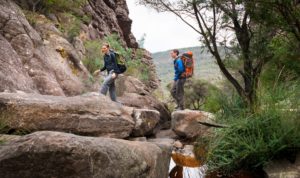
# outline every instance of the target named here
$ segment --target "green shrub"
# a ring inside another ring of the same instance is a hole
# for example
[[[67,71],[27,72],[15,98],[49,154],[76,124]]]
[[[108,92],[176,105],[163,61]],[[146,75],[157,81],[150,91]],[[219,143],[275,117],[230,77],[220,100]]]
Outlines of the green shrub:
[[[75,9],[79,8],[84,5],[87,1],[85,0],[43,0],[40,6],[42,7],[43,11],[50,12],[60,12],[73,11]]]
[[[254,170],[265,165],[271,160],[276,157],[289,155],[289,150],[296,150],[300,148],[300,133],[297,131],[300,130],[300,122],[289,113],[282,113],[277,110],[271,110],[264,110],[263,112],[245,117],[237,118],[236,122],[232,123],[230,128],[221,129],[217,131],[213,141],[210,142],[208,156],[208,166],[211,171],[217,170],[225,173],[229,173],[237,170],[244,169]]]
[[[85,45],[86,52],[85,57],[82,62],[90,73],[92,73],[97,70],[103,67],[103,55],[101,52],[102,43],[101,42],[97,40],[92,40],[94,41],[86,41],[84,45]]]
[[[250,112],[242,105],[239,97],[235,96],[221,96],[221,111],[217,115],[217,122],[221,122],[231,126],[229,128],[217,129],[213,137],[209,139],[207,161],[209,171],[219,171],[225,174],[229,174],[235,171],[242,169],[254,170],[262,167],[267,164],[270,160],[280,157],[288,157],[293,152],[300,151],[300,110],[299,106],[300,86],[299,82],[293,82],[289,83],[282,83],[274,88],[261,89],[259,93],[259,99],[261,103],[261,107],[259,111],[254,114]]]
[[[104,38],[104,41],[110,44],[111,49],[113,49],[113,50],[118,52],[120,55],[124,56],[127,61],[131,60],[132,58],[132,49],[128,48],[125,48],[122,43],[119,36],[116,34],[112,34]]]
[[[200,110],[205,110],[211,112],[217,112],[220,108],[220,107],[217,100],[216,99],[216,95],[220,94],[220,90],[215,86],[205,81],[200,80],[192,78],[187,80],[185,86],[185,108],[188,108],[197,110],[202,109]]]

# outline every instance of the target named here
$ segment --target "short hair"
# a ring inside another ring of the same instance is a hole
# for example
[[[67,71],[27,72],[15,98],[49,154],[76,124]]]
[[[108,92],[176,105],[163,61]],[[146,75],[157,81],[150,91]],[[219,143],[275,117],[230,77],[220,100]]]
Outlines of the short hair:
[[[177,57],[179,55],[179,51],[180,50],[176,49],[171,50],[175,53],[176,53]]]
[[[110,47],[109,43],[104,43],[103,46],[106,46],[107,48],[111,48]]]

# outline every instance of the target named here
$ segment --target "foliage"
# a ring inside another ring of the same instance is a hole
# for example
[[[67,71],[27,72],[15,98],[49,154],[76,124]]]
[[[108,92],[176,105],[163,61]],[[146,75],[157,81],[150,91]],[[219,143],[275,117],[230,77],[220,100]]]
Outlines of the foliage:
[[[263,166],[273,159],[280,157],[288,157],[292,153],[300,150],[300,133],[297,131],[300,130],[300,112],[299,110],[300,82],[293,82],[288,84],[281,84],[272,90],[268,89],[261,89],[259,93],[261,105],[261,110],[253,114],[242,104],[241,100],[238,96],[224,97],[221,108],[222,112],[217,115],[218,122],[222,122],[230,126],[229,128],[219,129],[215,131],[215,135],[210,139],[207,158],[208,168],[212,171],[216,170],[226,174],[242,169],[254,170]]]
[[[214,57],[225,78],[233,85],[239,95],[251,110],[254,110],[256,105],[256,96],[257,82],[263,66],[269,54],[266,48],[269,39],[272,38],[273,34],[268,34],[266,28],[258,23],[254,25],[250,24],[252,20],[253,11],[254,7],[252,2],[248,1],[211,0],[205,1],[179,1],[173,2],[169,0],[160,0],[156,1],[150,0],[139,0],[140,3],[155,9],[160,12],[170,12],[177,16],[185,23],[200,35],[200,40]],[[243,80],[239,80],[239,78],[230,73],[224,62],[224,57],[221,55],[219,45],[223,48],[230,47],[235,49],[229,50],[227,56],[234,55],[240,60],[242,64],[238,70]]]
[[[218,93],[219,89],[213,85],[207,82],[200,80],[194,79],[190,80],[190,79],[186,81],[185,88],[185,108],[188,108],[198,110],[204,108],[204,105],[207,111],[213,112],[217,112],[219,108],[218,103],[214,101],[214,95]]]
[[[83,61],[82,61],[85,66],[90,73],[93,73],[94,71],[99,69],[103,67],[103,54],[101,53],[101,49],[102,45],[100,41],[98,40],[93,40],[91,41],[86,41],[84,45],[86,50],[85,59],[84,57]]]
[[[44,13],[62,12],[71,11],[80,7],[81,6],[82,6],[88,1],[86,0],[31,0],[29,1],[28,2],[29,7],[30,5],[32,11],[34,12],[38,11]]]
[[[131,60],[132,56],[132,49],[126,48],[124,46],[121,41],[119,36],[116,34],[112,34],[110,35],[105,37],[104,40],[105,42],[109,43],[111,49],[112,49],[117,52],[124,57],[125,57],[126,61]]]
[[[61,31],[65,34],[68,40],[71,41],[77,36],[80,34],[80,28],[82,21],[78,18],[77,17],[70,13],[65,13],[63,14],[66,19],[67,19],[66,22],[62,23],[60,27]]]

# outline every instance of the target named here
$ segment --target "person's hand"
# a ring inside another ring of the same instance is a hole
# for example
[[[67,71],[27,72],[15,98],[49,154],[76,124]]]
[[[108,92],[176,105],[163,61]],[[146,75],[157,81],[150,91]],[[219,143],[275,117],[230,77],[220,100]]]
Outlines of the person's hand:
[[[100,72],[100,70],[96,70],[93,74],[93,76],[98,76]]]
[[[115,79],[117,75],[115,74],[117,73],[113,73],[112,75],[112,79]]]

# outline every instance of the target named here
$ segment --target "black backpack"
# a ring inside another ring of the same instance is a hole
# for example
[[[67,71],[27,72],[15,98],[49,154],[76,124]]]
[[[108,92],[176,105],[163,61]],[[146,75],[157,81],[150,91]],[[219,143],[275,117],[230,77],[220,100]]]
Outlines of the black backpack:
[[[126,64],[126,58],[125,60],[124,56],[120,55],[118,52],[111,50],[109,50],[113,53],[114,53],[117,64],[117,66],[119,70],[118,74],[124,73],[127,69]]]
[[[117,61],[117,65],[119,69],[119,73],[123,73],[127,70],[126,63],[126,59],[121,55],[117,52],[114,52],[116,61]]]

